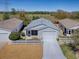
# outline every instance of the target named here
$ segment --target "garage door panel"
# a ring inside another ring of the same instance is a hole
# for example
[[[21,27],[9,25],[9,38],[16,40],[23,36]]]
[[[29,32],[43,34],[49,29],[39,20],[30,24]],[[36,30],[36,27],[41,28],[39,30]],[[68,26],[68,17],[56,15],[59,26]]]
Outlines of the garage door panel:
[[[55,44],[58,34],[55,32],[54,32],[47,31],[43,32],[43,38],[46,40],[43,40],[49,42],[47,41],[51,42],[54,42]],[[53,40],[50,40],[51,39]]]

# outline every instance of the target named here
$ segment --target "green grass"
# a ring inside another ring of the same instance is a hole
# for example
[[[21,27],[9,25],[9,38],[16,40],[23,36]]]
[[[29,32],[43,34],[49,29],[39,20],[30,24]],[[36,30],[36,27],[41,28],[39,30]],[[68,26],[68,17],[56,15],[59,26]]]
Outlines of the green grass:
[[[0,20],[2,20],[3,16],[3,14],[0,14]]]
[[[64,54],[67,58],[68,59],[76,59],[76,57],[72,50],[70,49],[72,48],[66,45],[61,45],[62,50]]]

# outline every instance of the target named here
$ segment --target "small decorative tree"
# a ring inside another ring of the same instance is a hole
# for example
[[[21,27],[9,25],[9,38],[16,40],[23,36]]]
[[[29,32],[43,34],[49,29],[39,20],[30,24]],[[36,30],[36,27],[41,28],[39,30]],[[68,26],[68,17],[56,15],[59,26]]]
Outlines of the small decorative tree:
[[[20,34],[17,32],[12,32],[9,37],[9,39],[15,41],[15,40],[19,40],[20,38]]]

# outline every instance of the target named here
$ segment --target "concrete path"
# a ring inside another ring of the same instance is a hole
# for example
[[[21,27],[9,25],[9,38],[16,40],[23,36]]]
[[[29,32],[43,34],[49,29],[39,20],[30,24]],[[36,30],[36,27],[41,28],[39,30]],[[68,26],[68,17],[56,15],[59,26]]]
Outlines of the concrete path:
[[[43,36],[43,42],[44,40],[43,49],[43,59],[66,59],[62,52],[60,47],[56,39],[57,38],[56,35],[57,37],[56,33],[55,35],[52,33],[44,33]]]

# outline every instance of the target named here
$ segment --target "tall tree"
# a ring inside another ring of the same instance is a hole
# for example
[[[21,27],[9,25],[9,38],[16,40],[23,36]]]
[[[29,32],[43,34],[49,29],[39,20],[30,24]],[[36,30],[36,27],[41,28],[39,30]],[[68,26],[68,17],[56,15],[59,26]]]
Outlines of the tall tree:
[[[26,16],[25,11],[24,13],[23,11],[19,13],[20,16],[19,17],[22,21],[23,19],[24,26],[26,26],[30,23],[30,19],[26,18]]]
[[[16,10],[17,9],[13,8],[12,7],[11,12],[14,16],[16,14]]]

